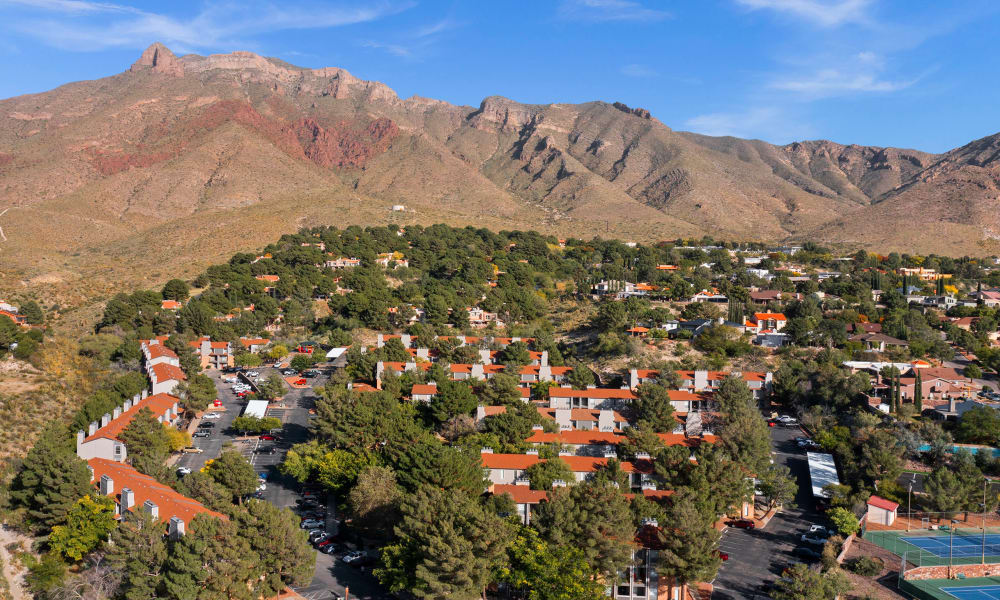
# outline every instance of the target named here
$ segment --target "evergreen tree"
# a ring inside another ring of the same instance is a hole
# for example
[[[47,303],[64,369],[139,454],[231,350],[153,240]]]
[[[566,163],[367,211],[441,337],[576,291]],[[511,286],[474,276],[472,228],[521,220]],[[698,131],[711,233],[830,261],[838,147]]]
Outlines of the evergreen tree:
[[[254,469],[241,453],[233,449],[223,450],[219,457],[206,466],[205,471],[214,479],[231,493],[235,501],[242,504],[243,498],[253,493],[259,485],[259,479]]]
[[[712,526],[712,522],[704,520],[691,498],[685,494],[678,494],[673,497],[666,522],[667,526],[659,531],[659,540],[662,546],[659,552],[659,576],[673,577],[678,583],[706,582],[714,579],[721,563],[717,550],[720,533]]]
[[[152,412],[148,407],[143,407],[136,414],[131,421],[122,431],[119,435],[119,439],[126,444],[128,451],[128,460],[135,469],[144,474],[152,475],[160,471],[169,453],[169,442],[164,425],[155,419]]]
[[[920,371],[918,368],[917,370],[914,388],[914,400],[913,398],[915,413],[919,416],[923,412],[922,393],[922,376]]]
[[[406,497],[401,506],[402,520],[395,530],[400,542],[383,549],[383,568],[375,570],[380,581],[392,591],[407,590],[419,598],[451,598],[457,600],[474,600],[485,594],[485,589],[493,580],[493,575],[506,561],[506,549],[513,537],[512,523],[484,510],[472,497],[456,490],[444,490],[431,486],[422,486],[414,493]]]
[[[549,501],[539,505],[535,522],[537,528],[545,539],[559,549],[578,548],[582,550],[593,575],[607,578],[612,577],[625,566],[630,556],[635,532],[629,505],[619,489],[609,485],[600,485],[594,482],[584,482],[568,487],[551,490]]]
[[[30,521],[45,530],[66,522],[67,515],[79,499],[92,491],[91,478],[86,462],[77,457],[67,438],[64,426],[54,423],[44,431],[24,459],[20,472],[13,483],[11,497],[15,506],[25,508]]]
[[[185,535],[171,546],[169,556],[166,562],[163,583],[163,596],[171,600],[256,600],[260,597],[251,585],[260,578],[259,557],[252,550],[246,539],[241,536],[236,523],[205,514],[200,514],[191,519]]]
[[[35,325],[40,325],[44,323],[44,314],[38,303],[32,300],[27,302],[20,306],[20,314],[25,317],[28,324]]]
[[[311,580],[314,572],[316,554],[310,546],[305,533],[299,526],[299,519],[291,510],[278,508],[271,503],[259,500],[250,500],[244,510],[237,511],[234,519],[241,535],[248,540],[251,551],[260,558],[255,565],[264,578],[255,584],[259,597],[270,598],[278,594],[284,587],[305,585]]]
[[[111,535],[111,543],[107,557],[114,571],[121,576],[122,597],[126,600],[154,600],[160,597],[159,590],[162,583],[164,564],[167,558],[167,548],[163,533],[162,523],[154,521],[145,511],[136,511],[129,519],[124,519]]]
[[[759,473],[764,471],[770,463],[771,442],[769,429],[746,382],[736,377],[728,377],[722,382],[715,397],[720,407],[723,424],[719,431],[719,446],[725,449],[733,460],[752,473]]]
[[[461,490],[471,494],[480,494],[486,485],[485,474],[479,454],[442,444],[433,438],[426,438],[412,446],[400,456],[396,466],[399,483],[406,489],[413,492],[425,484],[447,490]]]
[[[674,409],[670,399],[668,390],[657,383],[643,383],[636,391],[636,397],[632,404],[632,409],[637,423],[640,428],[659,433],[665,433],[672,432],[676,424],[674,417]]]

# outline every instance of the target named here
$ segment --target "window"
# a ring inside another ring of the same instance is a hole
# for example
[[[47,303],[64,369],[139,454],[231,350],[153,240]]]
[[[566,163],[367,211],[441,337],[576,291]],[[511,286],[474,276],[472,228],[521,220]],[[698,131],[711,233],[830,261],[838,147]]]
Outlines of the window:
[[[638,597],[645,597],[646,595],[646,590],[645,586],[641,587],[638,586],[633,588],[633,596]]]
[[[630,587],[627,585],[619,585],[617,588],[617,596],[621,596],[628,597],[630,594]]]

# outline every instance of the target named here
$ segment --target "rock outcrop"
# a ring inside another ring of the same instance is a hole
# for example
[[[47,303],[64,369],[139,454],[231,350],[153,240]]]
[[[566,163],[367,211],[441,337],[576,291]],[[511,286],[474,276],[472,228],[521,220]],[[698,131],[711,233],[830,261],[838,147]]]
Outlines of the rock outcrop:
[[[131,66],[130,71],[139,71],[146,68],[151,68],[154,72],[165,75],[180,77],[184,76],[184,68],[180,61],[167,47],[160,43],[156,42],[147,48],[136,62]]]

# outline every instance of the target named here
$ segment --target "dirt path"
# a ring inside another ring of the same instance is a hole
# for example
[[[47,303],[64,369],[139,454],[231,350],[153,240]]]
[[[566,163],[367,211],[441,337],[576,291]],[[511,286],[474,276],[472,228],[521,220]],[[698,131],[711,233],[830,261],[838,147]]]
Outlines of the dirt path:
[[[8,583],[10,592],[9,599],[14,600],[31,600],[32,596],[24,589],[23,576],[23,570],[20,569],[19,564],[7,549],[9,544],[22,543],[26,548],[30,548],[31,540],[3,525],[0,529],[0,556],[3,562],[2,574]]]

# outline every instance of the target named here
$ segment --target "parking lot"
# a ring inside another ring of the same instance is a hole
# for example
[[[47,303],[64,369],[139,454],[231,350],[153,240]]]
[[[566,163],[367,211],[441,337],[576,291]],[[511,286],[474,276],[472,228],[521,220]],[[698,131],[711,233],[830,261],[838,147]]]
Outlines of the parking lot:
[[[198,454],[183,454],[175,466],[197,470],[203,466],[206,460],[217,457],[226,443],[233,443],[250,461],[256,471],[267,478],[267,486],[262,498],[278,507],[296,509],[300,486],[297,482],[280,474],[277,469],[289,447],[309,440],[309,412],[315,405],[316,396],[311,388],[288,389],[281,402],[271,403],[265,416],[281,418],[283,424],[279,442],[268,442],[253,438],[242,440],[228,430],[233,419],[242,413],[247,401],[238,398],[222,380],[222,375],[216,371],[206,371],[216,382],[219,397],[225,409],[217,419],[209,437],[194,439],[194,446],[204,451]],[[326,600],[345,595],[345,589],[349,589],[349,597],[363,600],[389,598],[388,594],[375,580],[370,569],[360,570],[339,561],[346,548],[331,556],[317,552],[316,569],[311,584],[294,589],[310,600]],[[323,385],[329,377],[331,369],[321,369],[321,375],[309,380],[310,386],[317,387]],[[331,504],[327,507],[328,521],[327,532],[332,530],[337,508]],[[269,368],[258,368],[260,375],[266,377],[275,371]],[[274,446],[274,453],[260,451]]]
[[[793,508],[786,507],[772,518],[766,528],[751,530],[728,528],[723,532],[720,544],[720,550],[729,554],[729,560],[724,562],[714,583],[713,599],[735,600],[740,599],[768,598],[761,590],[761,586],[778,578],[785,567],[795,562],[808,562],[792,554],[796,547],[803,546],[798,537],[812,525],[825,523],[824,519],[815,509],[805,451],[796,445],[794,438],[804,434],[798,427],[775,427],[770,429],[775,463],[787,465],[799,484]],[[818,550],[820,546],[806,546]]]

